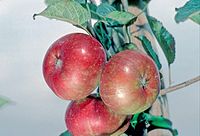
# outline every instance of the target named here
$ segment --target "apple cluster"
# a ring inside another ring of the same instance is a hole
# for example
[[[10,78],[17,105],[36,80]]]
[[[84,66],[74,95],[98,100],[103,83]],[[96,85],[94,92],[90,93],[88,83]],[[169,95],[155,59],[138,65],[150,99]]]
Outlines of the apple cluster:
[[[62,37],[53,43],[46,53],[43,63],[43,74],[46,82],[53,92],[62,99],[67,100],[72,100],[67,109],[65,117],[65,120],[68,131],[74,136],[105,136],[109,135],[116,136],[124,132],[127,128],[129,124],[129,117],[134,114],[139,113],[149,108],[157,98],[160,88],[159,74],[156,66],[153,60],[145,54],[134,50],[125,50],[118,53],[111,57],[109,61],[106,60],[106,56],[104,48],[96,39],[89,35],[80,33],[72,33]],[[99,89],[99,95],[90,94],[98,87]]]

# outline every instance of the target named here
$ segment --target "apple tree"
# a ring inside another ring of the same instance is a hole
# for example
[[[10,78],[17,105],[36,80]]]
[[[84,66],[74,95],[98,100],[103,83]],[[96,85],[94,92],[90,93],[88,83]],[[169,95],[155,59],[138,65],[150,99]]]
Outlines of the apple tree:
[[[175,59],[176,54],[175,39],[171,33],[163,26],[162,22],[149,14],[148,4],[152,1],[148,0],[104,0],[100,1],[94,0],[45,0],[47,7],[40,13],[36,14],[32,17],[41,16],[58,20],[65,21],[84,30],[88,34],[69,34],[57,40],[48,50],[44,60],[43,71],[45,80],[50,88],[61,98],[67,100],[72,100],[66,112],[66,120],[67,130],[61,134],[61,136],[80,135],[80,136],[109,135],[113,136],[124,135],[146,136],[147,135],[159,136],[164,135],[169,135],[178,136],[178,131],[172,127],[172,122],[168,116],[168,107],[166,94],[191,84],[200,80],[199,76],[195,78],[171,87],[171,75],[170,68]],[[190,0],[182,7],[176,9],[175,21],[178,23],[190,19],[200,25],[200,5],[198,0]],[[163,66],[159,54],[159,49],[162,51],[167,62],[169,73],[169,87],[167,87],[165,74],[161,71]],[[91,94],[96,87],[96,93],[91,95]]]

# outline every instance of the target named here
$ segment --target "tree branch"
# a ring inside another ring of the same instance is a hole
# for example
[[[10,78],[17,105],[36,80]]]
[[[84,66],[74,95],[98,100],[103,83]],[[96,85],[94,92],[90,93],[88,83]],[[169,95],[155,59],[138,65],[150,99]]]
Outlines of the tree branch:
[[[196,82],[200,81],[200,76],[198,76],[182,83],[172,86],[168,88],[162,89],[160,93],[161,95],[165,95],[166,94],[177,90],[188,86]]]
[[[172,79],[171,68],[170,64],[168,64],[169,74],[168,72],[169,76],[169,86],[173,85],[172,84]]]

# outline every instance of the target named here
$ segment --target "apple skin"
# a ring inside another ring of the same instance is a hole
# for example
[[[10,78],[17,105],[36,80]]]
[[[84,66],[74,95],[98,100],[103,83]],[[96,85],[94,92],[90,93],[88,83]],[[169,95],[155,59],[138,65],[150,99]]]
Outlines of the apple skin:
[[[87,97],[97,86],[99,82],[103,67],[105,66],[106,56],[104,50],[101,44],[94,38],[88,35],[81,33],[73,33],[64,36],[53,43],[46,53],[43,63],[43,74],[46,82],[56,95],[61,98],[67,100],[78,100]]]
[[[160,82],[159,73],[156,66],[154,62],[150,57],[145,54],[136,51],[130,50],[126,50],[121,52],[114,55],[108,62],[105,66],[104,70],[103,70],[101,79],[100,84],[100,95],[104,103],[113,111],[119,114],[124,114],[129,115],[141,112],[149,108],[153,103],[156,99],[159,93],[160,89]]]
[[[107,136],[109,135],[118,129],[122,124],[125,121],[126,117],[125,115],[119,115],[113,112],[105,106],[101,99],[93,96],[89,96],[81,101],[72,101],[68,106],[65,117],[65,120],[68,131],[74,136]]]
[[[124,121],[123,125],[119,128],[118,127],[118,131],[117,129],[114,133],[110,134],[110,136],[122,136],[120,135],[124,134],[125,131],[129,128],[130,124],[131,116],[130,117],[126,117],[128,118]]]

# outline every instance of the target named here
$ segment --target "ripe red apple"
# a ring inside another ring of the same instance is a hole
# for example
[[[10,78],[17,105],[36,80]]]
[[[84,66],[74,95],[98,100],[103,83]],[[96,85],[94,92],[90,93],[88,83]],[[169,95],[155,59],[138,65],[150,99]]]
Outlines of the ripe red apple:
[[[108,136],[120,127],[126,118],[126,116],[124,115],[119,115],[115,113],[108,109],[102,101],[98,98],[93,96],[90,96],[85,99],[81,101],[72,101],[68,107],[66,113],[65,119],[66,123],[66,125],[70,133],[74,136]]]
[[[110,136],[120,136],[129,128],[130,124],[130,118],[128,118],[124,121],[123,125],[119,128],[118,127],[118,131],[117,129],[114,133],[110,134]]]
[[[133,114],[141,112],[149,108],[156,99],[159,93],[160,88],[160,84],[159,75],[157,68],[154,62],[150,57],[145,54],[136,51],[130,50],[125,50],[113,56],[105,66],[104,70],[103,70],[101,79],[100,84],[100,95],[104,103],[113,111],[120,114]]]
[[[63,99],[70,100],[76,100],[84,98],[90,94],[94,90],[98,84],[106,58],[104,50],[101,44],[94,38],[88,35],[80,33],[72,33],[74,34],[69,34],[59,39],[55,42],[52,45],[48,50],[45,56],[43,63],[43,73],[45,80],[49,86],[57,96]]]

